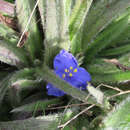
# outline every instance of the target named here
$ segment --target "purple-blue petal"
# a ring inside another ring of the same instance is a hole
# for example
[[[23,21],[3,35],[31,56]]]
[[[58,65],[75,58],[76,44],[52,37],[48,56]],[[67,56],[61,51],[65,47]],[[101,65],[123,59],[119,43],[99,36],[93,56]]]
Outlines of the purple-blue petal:
[[[76,71],[73,76],[75,77],[73,78],[77,78],[75,79],[80,80],[84,82],[88,82],[91,81],[91,77],[89,73],[88,74],[87,70],[81,67],[78,67],[77,69],[77,73]]]
[[[91,76],[90,75],[84,68],[80,67],[78,69],[77,67],[77,72],[73,72],[73,76],[72,77],[67,79],[67,83],[68,82],[73,86],[79,89],[84,90],[86,89],[87,83],[88,82],[92,81],[91,80]]]
[[[54,69],[55,74],[61,78],[62,78],[62,76],[64,72],[63,71],[55,70]]]
[[[62,50],[61,50],[59,54],[58,53],[54,59],[54,68],[55,70],[64,71],[65,68],[69,68],[70,66],[74,67],[74,68],[78,66],[77,60],[75,58],[72,54],[67,52],[68,51]]]
[[[65,93],[51,84],[49,82],[46,87],[47,89],[47,94],[51,96],[55,96],[59,97],[65,95]]]
[[[57,75],[64,80],[74,87],[79,89],[81,90],[85,90],[87,86],[87,82],[90,82],[91,81],[91,77],[89,73],[83,68],[82,67],[78,67],[78,65],[77,61],[73,55],[64,50],[61,50],[59,54],[56,55],[53,62],[54,70],[55,74]],[[57,96],[57,97],[62,96],[66,93],[52,85],[53,84],[48,83],[46,89],[47,87],[47,91],[48,95]]]

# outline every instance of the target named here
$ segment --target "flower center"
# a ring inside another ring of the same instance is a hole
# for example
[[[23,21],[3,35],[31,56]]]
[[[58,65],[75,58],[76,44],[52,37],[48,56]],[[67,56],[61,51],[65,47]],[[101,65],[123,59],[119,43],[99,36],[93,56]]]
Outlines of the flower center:
[[[77,72],[78,71],[77,68],[73,68],[71,65],[68,70],[66,67],[64,70],[65,74],[64,72],[62,75],[63,78],[68,77],[73,77],[73,74]]]

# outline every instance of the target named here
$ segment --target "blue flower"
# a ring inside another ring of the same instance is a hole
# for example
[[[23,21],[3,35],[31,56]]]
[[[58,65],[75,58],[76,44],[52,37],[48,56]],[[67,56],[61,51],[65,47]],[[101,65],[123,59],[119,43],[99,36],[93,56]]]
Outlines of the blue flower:
[[[61,50],[59,54],[58,53],[54,59],[54,64],[53,62],[54,67],[54,71],[56,74],[57,75],[61,78],[66,81],[71,85],[74,87],[78,88],[80,90],[85,90],[87,85],[87,81],[88,83],[91,79],[91,77],[89,73],[83,68],[78,66],[77,60],[75,58],[72,54],[67,52],[68,51],[62,50]],[[52,84],[48,83],[46,89],[47,87],[47,91],[48,95],[59,96],[57,97],[65,95],[66,93],[62,91],[54,86]]]

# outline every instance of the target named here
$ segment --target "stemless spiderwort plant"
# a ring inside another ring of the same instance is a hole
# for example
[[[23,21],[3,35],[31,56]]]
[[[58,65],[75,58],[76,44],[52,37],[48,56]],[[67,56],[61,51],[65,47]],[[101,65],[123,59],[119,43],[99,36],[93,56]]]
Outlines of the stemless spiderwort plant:
[[[87,81],[88,83],[91,79],[91,77],[89,73],[83,68],[78,66],[77,60],[75,58],[72,54],[67,52],[68,51],[62,50],[61,50],[59,54],[58,53],[54,59],[54,64],[53,62],[54,67],[54,71],[56,75],[57,75],[64,80],[71,84],[72,86],[77,88],[81,90],[85,90],[87,85]],[[46,89],[47,87],[47,91],[48,95],[58,96],[62,96],[66,93],[53,86],[52,84],[48,83]]]

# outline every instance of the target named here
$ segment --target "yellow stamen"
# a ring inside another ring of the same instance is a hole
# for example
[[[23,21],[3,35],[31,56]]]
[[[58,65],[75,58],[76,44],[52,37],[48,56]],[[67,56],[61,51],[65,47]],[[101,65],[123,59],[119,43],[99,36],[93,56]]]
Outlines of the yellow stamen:
[[[68,70],[66,69],[63,71],[68,72]]]
[[[64,74],[62,76],[64,79],[66,75]]]
[[[73,76],[72,73],[69,73],[69,76],[72,77]]]
[[[70,66],[70,70],[74,69],[72,68],[74,67]]]
[[[77,68],[76,70],[75,68],[73,72],[77,72]]]

